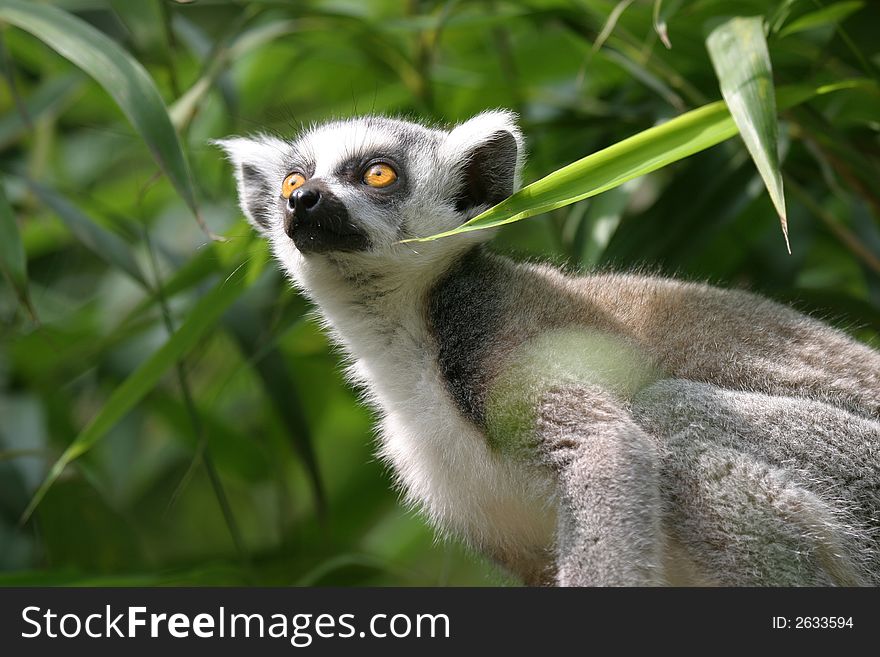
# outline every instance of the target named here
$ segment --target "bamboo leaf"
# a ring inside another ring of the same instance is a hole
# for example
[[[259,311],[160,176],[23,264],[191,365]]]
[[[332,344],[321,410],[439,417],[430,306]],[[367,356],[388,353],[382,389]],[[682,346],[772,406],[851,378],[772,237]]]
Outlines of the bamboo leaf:
[[[167,281],[163,282],[162,291],[165,298],[170,299],[181,293],[194,288],[211,275],[228,271],[229,267],[238,263],[243,253],[250,253],[254,238],[254,232],[242,222],[225,233],[220,240],[211,242],[205,245],[187,261],[180,265]],[[158,295],[153,293],[138,304],[128,313],[117,329],[125,332],[125,327],[144,315],[150,308],[158,302]],[[254,282],[254,273],[249,261],[245,269],[248,282]]]
[[[166,66],[174,55],[170,41],[164,27],[161,3],[153,0],[134,2],[127,0],[106,0],[106,2],[129,32],[137,53],[146,52],[155,53]]]
[[[197,206],[188,166],[164,103],[151,78],[142,65],[110,38],[84,21],[56,7],[17,0],[0,0],[0,19],[32,34],[95,79],[112,97],[147,145],[157,163],[204,228]]]
[[[778,151],[778,124],[771,65],[765,37],[762,17],[736,17],[728,20],[712,30],[705,42],[720,85],[721,92],[749,152],[763,180],[779,216],[789,253],[786,209]]]
[[[231,62],[237,61],[249,52],[276,39],[296,32],[299,24],[291,19],[256,27],[236,36],[229,46],[219,48],[209,63],[206,72],[169,108],[169,114],[174,125],[180,129],[196,111],[200,103],[217,79]]]
[[[668,34],[668,28],[665,18],[662,14],[662,0],[654,0],[652,19],[655,31],[663,44],[667,49],[671,49],[671,43]]]
[[[782,29],[777,35],[781,38],[815,28],[827,25],[836,25],[863,8],[865,3],[859,0],[847,1],[834,3],[816,11],[808,13],[796,19]]]
[[[265,346],[265,334],[267,329],[259,312],[243,298],[227,315],[224,322],[250,361],[277,413],[287,428],[296,449],[307,471],[319,515],[326,513],[326,497],[314,448],[311,430],[293,380],[280,350],[274,346],[260,354],[261,347]]]
[[[634,0],[621,0],[613,8],[596,38],[591,49],[594,53],[599,51],[612,33],[620,17],[627,8],[631,5]]]
[[[186,320],[164,345],[137,368],[113,393],[101,409],[78,435],[54,464],[22,514],[21,523],[26,522],[48,491],[64,470],[67,465],[85,453],[96,443],[142,399],[154,388],[164,374],[194,347],[205,333],[216,324],[223,314],[240,295],[245,286],[245,277],[243,269],[240,265],[227,277],[223,279],[192,308]]]
[[[45,205],[52,209],[68,228],[77,240],[101,259],[131,276],[135,280],[146,288],[150,287],[142,270],[128,244],[120,237],[98,225],[79,209],[67,200],[53,191],[31,180],[27,180],[28,186]]]
[[[500,226],[550,211],[593,196],[728,139],[736,133],[736,128],[723,103],[716,102],[684,114],[663,124],[644,131],[570,164],[523,188],[512,196],[453,230],[428,237],[406,241],[427,241],[460,233]]]
[[[771,31],[775,35],[791,14],[792,6],[796,4],[799,0],[782,0],[772,13],[768,13],[767,21]]]
[[[29,300],[26,258],[14,212],[6,196],[4,184],[0,180],[0,268],[9,280],[21,303],[28,309],[32,316],[34,314]]]
[[[17,291],[24,289],[27,283],[26,263],[25,256],[14,212],[6,197],[4,185],[0,184],[0,262],[4,271]]]
[[[718,101],[696,109],[630,137],[568,165],[523,188],[512,196],[455,229],[426,237],[408,239],[401,242],[428,241],[461,233],[496,227],[547,212],[596,195],[715,145],[735,135],[737,129],[724,102]],[[875,88],[872,82],[864,79],[855,79],[815,88],[799,85],[782,88],[777,93],[780,108],[787,109],[816,96],[843,89],[865,86]]]
[[[45,115],[52,115],[71,101],[81,88],[84,78],[79,72],[73,74],[50,79],[41,85],[23,101],[23,109],[26,116],[32,121],[36,121]],[[0,118],[0,148],[4,148],[18,139],[31,128],[26,123],[21,112],[10,112]]]

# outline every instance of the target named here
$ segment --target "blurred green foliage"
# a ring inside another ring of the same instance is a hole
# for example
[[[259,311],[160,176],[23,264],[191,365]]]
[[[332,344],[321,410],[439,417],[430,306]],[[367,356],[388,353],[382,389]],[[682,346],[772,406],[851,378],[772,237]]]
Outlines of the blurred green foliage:
[[[525,180],[535,180],[585,155],[722,96],[704,43],[708,27],[724,16],[764,16],[775,83],[817,86],[855,77],[878,81],[880,5],[858,2],[707,0],[654,2],[586,0],[388,1],[61,0],[50,2],[106,36],[145,68],[164,101],[188,162],[190,181],[156,163],[144,135],[124,118],[151,106],[124,109],[124,89],[109,93],[32,33],[1,25],[0,154],[3,279],[0,303],[0,584],[498,584],[504,575],[453,541],[438,541],[417,515],[401,508],[388,475],[372,455],[371,417],[340,377],[336,354],[241,218],[230,172],[209,138],[264,130],[290,135],[311,122],[366,112],[394,113],[447,124],[491,106],[518,110],[531,152]],[[781,115],[780,145],[792,254],[787,254],[775,211],[742,141],[737,138],[591,199],[506,227],[496,241],[498,248],[579,268],[637,268],[752,289],[799,306],[870,340],[880,337],[880,94],[865,85],[812,100]],[[71,459],[23,524],[23,513],[54,465],[65,452]],[[199,217],[227,242],[211,241],[189,208],[185,185],[192,184]],[[665,48],[654,26],[664,26],[672,49]]]

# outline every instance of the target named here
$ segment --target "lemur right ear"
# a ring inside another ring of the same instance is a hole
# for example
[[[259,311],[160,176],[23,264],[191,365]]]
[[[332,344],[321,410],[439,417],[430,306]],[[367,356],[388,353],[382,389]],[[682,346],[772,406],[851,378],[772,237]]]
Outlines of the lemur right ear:
[[[217,140],[212,140],[211,144],[221,147],[234,167],[234,173],[236,180],[240,207],[253,226],[262,233],[267,231],[277,212],[275,205],[284,175],[279,166],[286,144],[277,138],[260,135],[254,138],[235,137]]]
[[[468,214],[493,206],[508,197],[519,187],[522,164],[524,159],[524,145],[522,135],[516,123],[516,115],[510,111],[497,110],[482,113],[456,127],[450,132],[445,146],[449,159],[460,167],[462,185],[455,199],[456,210]]]

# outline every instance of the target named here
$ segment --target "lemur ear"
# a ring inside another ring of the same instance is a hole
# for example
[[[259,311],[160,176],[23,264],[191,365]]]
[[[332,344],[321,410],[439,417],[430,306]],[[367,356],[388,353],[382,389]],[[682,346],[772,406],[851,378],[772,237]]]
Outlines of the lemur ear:
[[[275,205],[285,172],[280,171],[280,158],[286,146],[285,142],[270,136],[260,135],[254,138],[234,137],[210,142],[223,149],[234,168],[240,207],[247,218],[258,231],[266,233],[277,212]]]
[[[449,134],[446,144],[448,161],[458,164],[462,185],[455,199],[456,209],[464,213],[495,205],[509,196],[519,187],[522,164],[524,159],[524,145],[522,135],[516,123],[516,115],[510,111],[497,110],[482,113],[454,128]]]

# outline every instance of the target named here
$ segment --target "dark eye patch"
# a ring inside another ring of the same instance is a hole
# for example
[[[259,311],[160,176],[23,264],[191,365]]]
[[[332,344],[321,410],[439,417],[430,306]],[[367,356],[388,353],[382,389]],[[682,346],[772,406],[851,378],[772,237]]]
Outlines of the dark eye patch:
[[[334,176],[341,181],[359,188],[370,198],[378,202],[389,203],[399,200],[404,197],[408,188],[406,171],[402,163],[404,158],[402,152],[384,152],[372,152],[349,158],[340,163],[334,171]],[[366,170],[376,162],[389,163],[395,170],[398,177],[395,183],[385,188],[379,188],[371,187],[363,183],[363,177]]]

